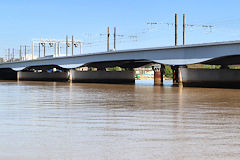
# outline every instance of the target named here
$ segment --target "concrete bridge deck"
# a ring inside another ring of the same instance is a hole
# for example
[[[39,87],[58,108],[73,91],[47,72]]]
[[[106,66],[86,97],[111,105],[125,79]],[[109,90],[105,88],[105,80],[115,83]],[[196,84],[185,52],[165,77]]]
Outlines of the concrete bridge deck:
[[[199,63],[210,64],[224,64],[228,65],[235,64],[240,64],[240,41],[230,41],[226,42],[209,43],[189,45],[164,47],[150,48],[140,49],[122,50],[110,52],[101,52],[81,55],[69,56],[65,57],[43,58],[25,61],[20,61],[5,63],[0,63],[0,68],[10,68],[18,71],[31,66],[48,66],[55,65],[59,66],[63,68],[74,68],[82,66],[95,67],[111,67],[115,66],[126,67],[134,68],[142,66],[149,63],[156,63],[172,65],[182,65]]]

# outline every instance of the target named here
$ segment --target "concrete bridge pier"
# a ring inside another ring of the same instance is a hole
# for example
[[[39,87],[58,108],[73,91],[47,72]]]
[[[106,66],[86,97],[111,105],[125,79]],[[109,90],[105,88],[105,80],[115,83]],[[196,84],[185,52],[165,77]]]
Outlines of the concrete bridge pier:
[[[182,77],[182,80],[183,86],[196,87],[206,87],[225,88],[240,88],[240,69],[228,69],[228,67],[227,66],[223,66],[219,69],[199,69],[185,68],[181,68],[179,69]]]
[[[179,86],[180,85],[181,86],[183,81],[182,80],[182,73],[181,68],[187,68],[187,66],[183,65],[184,66],[180,66],[176,65],[177,66],[171,66],[172,71],[173,75],[173,85]]]
[[[108,83],[127,84],[131,84],[135,83],[135,74],[133,70],[125,71],[108,71],[104,70],[90,71],[78,71],[74,69],[71,69],[70,72],[70,81],[74,82],[87,83]]]
[[[221,65],[220,69],[229,69],[229,66],[227,65]]]
[[[187,66],[185,65],[181,66],[179,66],[178,69],[178,84],[179,86],[183,86],[183,80],[182,71],[183,67],[185,69],[187,69]]]
[[[59,81],[63,82],[64,81],[68,81],[69,79],[69,73],[67,72],[44,72],[46,71],[40,72],[35,72],[25,71],[21,71],[17,73],[17,79],[21,81]]]
[[[158,66],[160,65],[156,66],[153,66],[154,74],[154,85],[159,86],[163,85],[163,78],[165,66],[163,65]]]
[[[13,70],[10,68],[3,68],[1,69],[0,70],[0,80],[17,80],[17,72]]]
[[[179,66],[171,66],[172,71],[173,75],[173,85],[178,85],[179,83]]]

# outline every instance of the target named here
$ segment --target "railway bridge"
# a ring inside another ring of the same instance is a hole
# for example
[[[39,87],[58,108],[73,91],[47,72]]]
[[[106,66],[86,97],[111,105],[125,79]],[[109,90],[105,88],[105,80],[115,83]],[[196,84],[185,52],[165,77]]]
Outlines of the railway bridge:
[[[225,42],[222,42],[174,46],[150,48],[123,50],[104,52],[92,53],[80,55],[59,57],[44,57],[31,60],[9,62],[0,64],[0,79],[38,80],[69,80],[83,82],[103,82],[130,83],[134,82],[134,74],[133,69],[149,64],[159,64],[160,67],[154,67],[155,85],[161,85],[163,81],[163,71],[164,65],[171,65],[173,70],[174,83],[182,83],[185,85],[193,85],[198,86],[199,84],[212,86],[225,85],[237,87],[240,80],[240,70],[234,70],[228,69],[228,65],[235,65],[240,64],[240,41],[229,41]],[[190,64],[200,64],[221,65],[221,69],[216,70],[198,69],[190,69],[186,66]],[[121,72],[107,71],[106,68],[114,67],[118,66],[125,69]],[[75,68],[86,67],[91,68],[87,71],[80,71]],[[43,72],[51,70],[54,72]]]

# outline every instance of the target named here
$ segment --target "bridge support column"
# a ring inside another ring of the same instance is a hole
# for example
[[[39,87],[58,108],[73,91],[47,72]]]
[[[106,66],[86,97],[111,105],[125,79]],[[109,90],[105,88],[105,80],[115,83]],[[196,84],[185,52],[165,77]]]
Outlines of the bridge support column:
[[[68,81],[69,78],[68,73],[69,72],[35,72],[25,71],[21,71],[17,73],[18,77],[18,80],[23,81]]]
[[[102,70],[94,71],[77,71],[73,69],[69,71],[71,72],[70,73],[71,80],[72,82],[89,83],[115,83],[126,84],[130,84],[135,83],[135,76],[134,71],[106,71]]]
[[[155,66],[153,67],[154,73],[154,85],[158,86],[163,85],[163,80],[164,70],[165,66],[163,65],[159,66]]]
[[[173,75],[173,85],[178,85],[179,81],[179,66],[171,66],[172,71]]]
[[[0,69],[0,80],[17,80],[17,72],[9,68],[2,68],[4,69]]]
[[[187,66],[171,66],[172,71],[173,75],[173,85],[182,85],[182,83],[183,81],[181,68],[187,68]]]
[[[179,69],[181,73],[183,86],[200,87],[206,87],[225,88],[240,88],[240,70],[238,69],[197,69],[183,68],[179,68]]]
[[[220,69],[229,69],[228,65],[221,65]]]
[[[106,71],[106,68],[104,67],[98,67],[98,69],[97,67],[95,71]],[[94,71],[94,70],[93,69],[93,71]]]
[[[186,64],[185,66],[179,66],[178,71],[178,84],[182,86],[183,84],[182,70],[180,69],[185,68],[187,68]]]

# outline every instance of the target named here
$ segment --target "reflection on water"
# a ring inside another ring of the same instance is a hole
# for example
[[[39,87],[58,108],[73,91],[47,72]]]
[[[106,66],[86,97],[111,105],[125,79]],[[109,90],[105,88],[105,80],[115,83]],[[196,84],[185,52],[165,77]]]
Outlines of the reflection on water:
[[[43,82],[0,82],[0,159],[25,159],[64,159],[117,160],[140,160],[173,159],[181,160],[184,159],[190,160],[221,159],[239,159],[240,155],[240,90],[220,89],[166,87],[154,86],[148,84],[144,85],[140,82],[136,85],[90,84]]]

